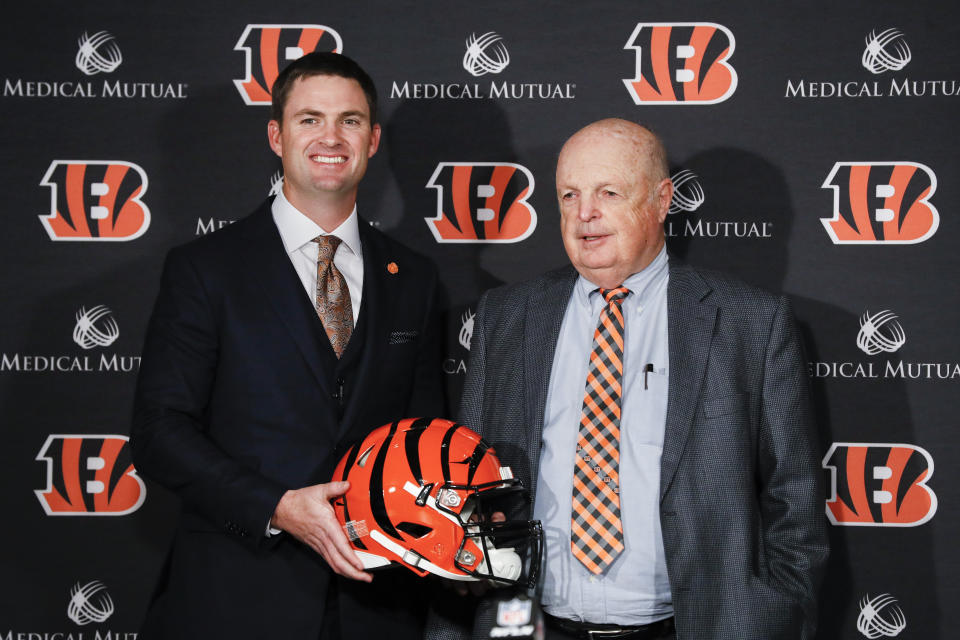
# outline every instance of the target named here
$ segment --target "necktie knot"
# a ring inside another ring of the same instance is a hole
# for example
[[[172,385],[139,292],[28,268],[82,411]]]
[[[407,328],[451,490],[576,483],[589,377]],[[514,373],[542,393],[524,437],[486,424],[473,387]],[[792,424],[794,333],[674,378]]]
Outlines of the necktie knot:
[[[621,302],[631,291],[626,287],[622,286],[617,288],[607,289],[599,288],[599,292],[604,298],[608,304],[617,303]]]
[[[332,235],[322,235],[316,237],[311,241],[318,244],[319,249],[318,262],[322,263],[326,263],[331,261],[341,241],[339,237]]]

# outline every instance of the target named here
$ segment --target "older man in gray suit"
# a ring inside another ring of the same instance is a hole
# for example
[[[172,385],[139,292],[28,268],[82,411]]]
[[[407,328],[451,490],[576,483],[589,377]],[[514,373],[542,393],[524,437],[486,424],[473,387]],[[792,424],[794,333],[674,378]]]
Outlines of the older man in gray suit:
[[[541,595],[548,639],[603,637],[765,640],[814,637],[817,591],[828,552],[815,440],[803,353],[788,301],[724,275],[692,268],[667,255],[663,227],[673,192],[662,143],[649,130],[627,121],[611,119],[590,124],[566,141],[558,160],[557,185],[563,241],[572,265],[529,281],[492,290],[483,296],[477,313],[460,421],[480,432],[532,491],[533,517],[543,522],[546,542]],[[437,636],[452,636],[452,620],[435,617]],[[477,610],[479,624],[495,615],[488,599]]]

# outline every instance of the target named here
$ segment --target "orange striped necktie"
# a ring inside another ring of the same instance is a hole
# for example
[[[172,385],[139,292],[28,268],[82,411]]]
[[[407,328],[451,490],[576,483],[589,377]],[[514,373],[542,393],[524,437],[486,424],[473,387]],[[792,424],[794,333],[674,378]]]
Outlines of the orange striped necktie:
[[[338,358],[342,355],[352,334],[353,326],[353,314],[350,293],[345,278],[335,265],[333,259],[341,239],[332,235],[323,235],[312,239],[319,247],[317,270],[316,309],[332,346]]]
[[[602,575],[624,549],[619,492],[619,449],[624,340],[624,317],[621,303],[631,291],[623,286],[613,289],[599,289],[607,304],[601,312],[593,343],[586,383],[575,462],[572,507],[571,547],[573,555],[592,573]]]

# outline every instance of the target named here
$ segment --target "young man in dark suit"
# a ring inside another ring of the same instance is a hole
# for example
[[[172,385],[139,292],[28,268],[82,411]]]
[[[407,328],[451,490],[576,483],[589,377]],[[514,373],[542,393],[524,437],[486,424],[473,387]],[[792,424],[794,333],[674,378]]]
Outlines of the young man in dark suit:
[[[375,88],[370,78],[354,61],[335,53],[311,53],[291,63],[276,80],[267,138],[284,167],[283,191],[239,223],[169,252],[146,339],[136,395],[131,441],[136,469],[178,494],[183,505],[179,526],[141,637],[184,638],[269,638],[416,637],[421,629],[414,576],[392,571],[373,579],[353,554],[329,504],[349,486],[329,481],[333,467],[348,446],[379,425],[410,415],[443,415],[439,329],[436,318],[437,274],[433,265],[359,219],[356,204],[357,187],[380,141]]]

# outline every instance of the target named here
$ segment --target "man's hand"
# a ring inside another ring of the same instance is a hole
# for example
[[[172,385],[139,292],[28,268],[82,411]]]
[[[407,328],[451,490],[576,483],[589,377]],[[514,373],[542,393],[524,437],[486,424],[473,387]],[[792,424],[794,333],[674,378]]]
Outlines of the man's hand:
[[[271,522],[271,526],[281,529],[309,546],[319,554],[337,574],[355,580],[371,582],[373,578],[371,574],[364,572],[362,562],[356,557],[329,501],[344,494],[349,488],[349,481],[313,485],[296,490],[287,490],[278,504]]]

